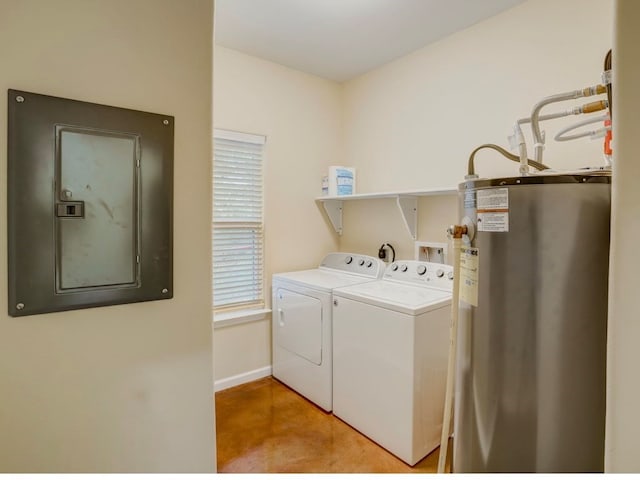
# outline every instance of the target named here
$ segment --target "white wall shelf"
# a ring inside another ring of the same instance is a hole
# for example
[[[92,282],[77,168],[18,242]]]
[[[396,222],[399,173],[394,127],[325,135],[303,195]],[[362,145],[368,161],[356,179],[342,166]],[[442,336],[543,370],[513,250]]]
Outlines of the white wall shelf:
[[[316,202],[321,203],[327,216],[333,227],[338,235],[342,235],[343,231],[343,202],[346,201],[391,198],[395,200],[406,227],[413,239],[417,240],[418,201],[418,197],[426,196],[447,195],[455,195],[458,193],[457,189],[445,188],[435,189],[416,191],[390,192],[359,194],[339,196],[324,196],[315,198]]]

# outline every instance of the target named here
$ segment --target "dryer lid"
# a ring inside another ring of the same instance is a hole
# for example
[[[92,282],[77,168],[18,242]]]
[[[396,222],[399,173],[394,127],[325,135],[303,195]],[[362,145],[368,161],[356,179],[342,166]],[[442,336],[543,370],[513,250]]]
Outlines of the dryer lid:
[[[374,279],[352,274],[342,273],[328,269],[312,269],[300,271],[278,274],[273,274],[273,285],[285,283],[289,283],[326,292],[330,292],[336,288],[343,287],[373,281]]]
[[[347,298],[399,312],[411,315],[418,315],[450,304],[452,295],[448,292],[421,286],[414,286],[403,283],[382,280],[356,285],[348,286],[334,290],[334,296]]]

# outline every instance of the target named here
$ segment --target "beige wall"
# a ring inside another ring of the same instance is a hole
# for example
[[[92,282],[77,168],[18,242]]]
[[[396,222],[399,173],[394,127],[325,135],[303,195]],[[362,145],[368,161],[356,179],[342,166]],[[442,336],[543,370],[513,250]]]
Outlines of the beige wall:
[[[212,390],[210,243],[211,91],[213,0],[131,0],[0,0],[0,112],[7,112],[6,89],[11,88],[160,113],[175,115],[174,274],[174,299],[17,318],[7,317],[7,283],[0,282],[0,472],[163,472],[214,471],[215,447]],[[0,128],[0,183],[6,183],[6,127]],[[6,252],[6,204],[4,195],[0,197],[0,252]],[[4,253],[0,256],[0,270],[6,273],[7,259]]]
[[[637,257],[637,238],[640,233],[640,192],[637,181],[640,176],[640,164],[638,160],[638,144],[640,97],[638,90],[640,83],[640,31],[638,27],[640,20],[640,3],[635,0],[617,0],[615,18],[616,34],[613,53],[614,67],[614,116],[615,136],[614,153],[615,173],[613,179],[612,226],[609,309],[607,422],[605,468],[608,473],[640,472],[640,456],[638,452],[638,438],[640,434],[640,383],[637,371],[640,360],[638,349],[640,342],[640,326],[636,296],[640,286]]]
[[[469,152],[482,143],[495,143],[508,148],[507,138],[516,119],[529,116],[532,106],[544,96],[576,89],[599,82],[604,57],[612,42],[612,2],[605,0],[531,0],[344,84],[344,163],[357,167],[359,192],[453,188],[464,179]],[[340,243],[340,249],[375,254],[382,241],[392,243],[402,258],[413,257],[414,245],[398,216],[392,200],[345,202],[344,234]],[[424,241],[445,241],[445,227],[458,220],[455,196],[423,198],[420,203],[418,239]],[[601,163],[600,143],[587,140],[560,143],[549,140],[544,159],[555,168],[572,168]],[[481,176],[517,176],[517,165],[490,151],[482,151],[476,157],[476,169]],[[551,138],[559,128],[577,120],[573,117],[547,123]],[[543,112],[555,111],[552,106]]]
[[[344,132],[346,161],[358,168],[359,192],[456,186],[466,173],[466,162],[472,149],[483,143],[496,143],[508,147],[507,138],[515,119],[529,115],[535,102],[545,96],[599,83],[604,57],[612,42],[612,3],[606,0],[531,0],[373,71],[345,84],[345,103]],[[581,167],[599,160],[600,142],[581,141],[560,143],[550,140],[544,156],[555,168]],[[477,169],[482,176],[518,174],[517,165],[491,152],[478,154]],[[548,123],[551,135],[561,126],[575,122],[576,117]],[[545,112],[555,111],[551,105]]]
[[[341,163],[341,90],[338,84],[225,48],[216,46],[214,83],[215,127],[251,133],[266,135],[265,204],[265,268],[267,303],[270,304],[271,273],[315,267],[327,252],[337,249],[337,237],[332,232],[314,201],[320,192],[322,175],[326,174],[327,165]],[[219,379],[271,365],[270,337],[264,338],[266,328],[269,333],[269,318],[246,325],[226,327],[216,331],[215,347],[215,378]],[[264,339],[256,345],[256,338]],[[257,349],[247,353],[253,345]]]
[[[372,200],[363,200],[343,202],[343,235],[340,240],[340,250],[377,256],[379,247],[384,243],[390,243],[396,251],[396,259],[414,259],[415,244],[406,227],[394,198],[383,198]],[[450,244],[446,234],[446,227],[457,222],[457,195],[439,195],[431,197],[420,197],[418,203],[418,224],[417,237],[419,241],[426,241]]]
[[[271,356],[271,317],[268,315],[262,320],[216,328],[214,347],[215,356],[214,369],[214,377],[216,381],[223,380],[215,385],[218,390],[254,379],[269,375],[272,361]],[[231,378],[240,375],[238,380]]]

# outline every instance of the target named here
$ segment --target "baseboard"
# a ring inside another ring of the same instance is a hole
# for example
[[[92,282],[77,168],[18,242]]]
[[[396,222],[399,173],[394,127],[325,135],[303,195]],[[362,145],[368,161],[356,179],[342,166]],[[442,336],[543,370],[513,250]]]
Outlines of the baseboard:
[[[271,375],[272,371],[271,366],[267,366],[258,369],[214,381],[214,391],[216,392],[266,377]]]

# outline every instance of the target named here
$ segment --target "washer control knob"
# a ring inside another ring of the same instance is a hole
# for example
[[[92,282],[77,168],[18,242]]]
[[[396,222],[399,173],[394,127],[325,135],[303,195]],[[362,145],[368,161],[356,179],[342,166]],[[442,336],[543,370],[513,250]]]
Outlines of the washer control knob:
[[[447,278],[450,280],[453,280],[454,276],[453,271],[449,271],[447,274]]]
[[[347,256],[345,259],[345,263],[347,264],[351,264],[353,260],[354,259],[350,256]]]
[[[364,259],[360,259],[362,260],[359,260],[358,264],[360,265],[358,266],[363,266],[365,264],[365,260]]]
[[[442,278],[444,275],[444,271],[442,269],[438,269],[436,272],[436,275],[438,278]]]
[[[427,270],[426,266],[422,265],[420,265],[417,267],[417,271],[418,275],[423,275],[425,274]]]
[[[408,270],[408,266],[406,264],[401,266],[401,270],[402,272],[406,272]]]
[[[391,268],[392,270],[393,271],[397,271],[398,269],[398,265],[394,263]]]
[[[367,268],[371,268],[373,266],[373,262],[372,261],[368,261],[366,266]]]

